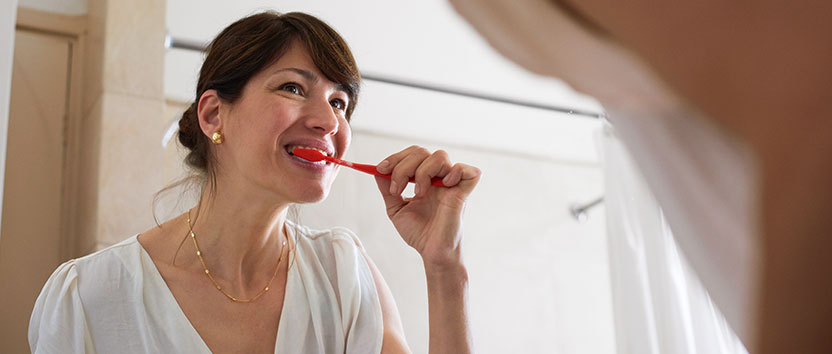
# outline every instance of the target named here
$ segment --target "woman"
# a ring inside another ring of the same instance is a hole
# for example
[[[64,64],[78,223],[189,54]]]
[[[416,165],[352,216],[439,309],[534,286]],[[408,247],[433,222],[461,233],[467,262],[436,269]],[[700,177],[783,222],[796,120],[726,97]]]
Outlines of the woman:
[[[64,263],[50,278],[37,301],[29,328],[32,352],[172,353],[236,352],[245,353],[408,353],[399,316],[387,285],[353,233],[345,229],[313,231],[285,220],[291,204],[317,202],[326,197],[337,172],[337,165],[306,162],[290,153],[294,147],[312,147],[332,156],[342,157],[351,142],[349,120],[356,104],[360,77],[352,55],[342,37],[320,20],[302,13],[279,14],[268,12],[247,17],[229,26],[212,42],[198,81],[196,100],[180,120],[179,141],[191,151],[185,160],[205,178],[200,203],[183,215],[93,255]],[[475,167],[450,163],[445,152],[412,147],[387,157],[377,169],[393,175],[391,180],[376,178],[389,217],[403,239],[420,253],[424,262],[429,294],[430,352],[463,353],[471,351],[466,309],[467,273],[460,254],[460,219],[465,200],[478,181],[480,173]],[[404,199],[400,196],[410,177],[416,177],[415,197]],[[430,177],[443,177],[448,188],[430,187]]]

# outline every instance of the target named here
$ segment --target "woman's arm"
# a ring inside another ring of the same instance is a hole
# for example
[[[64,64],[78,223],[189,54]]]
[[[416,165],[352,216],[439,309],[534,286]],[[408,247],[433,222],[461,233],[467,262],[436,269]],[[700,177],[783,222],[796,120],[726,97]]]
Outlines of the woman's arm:
[[[382,312],[383,324],[383,340],[381,354],[407,354],[411,353],[406,341],[403,328],[397,306],[390,290],[380,271],[363,248],[359,245],[366,260],[369,265],[379,297]]]
[[[426,273],[428,293],[430,336],[429,348],[431,353],[470,353],[473,348],[473,342],[469,328],[467,301],[468,289],[468,274],[464,265],[460,262],[457,266],[440,268],[426,266]]]
[[[437,352],[465,353],[473,346],[468,327],[467,294],[467,269],[461,264],[453,269],[426,269],[429,308],[430,348],[437,348]],[[381,354],[389,354],[412,353],[407,344],[397,306],[389,287],[375,264],[362,248],[362,252],[370,267],[381,304],[384,335]],[[466,344],[462,347],[455,348],[455,343]],[[466,339],[467,343],[459,341],[460,337]]]
[[[462,215],[467,198],[478,182],[481,174],[476,167],[460,164],[452,165],[446,153],[440,150],[432,153],[418,146],[412,146],[389,157],[379,164],[379,172],[393,174],[390,180],[378,177],[376,181],[385,203],[388,216],[404,241],[421,255],[425,268],[428,292],[430,335],[429,352],[434,354],[441,353],[465,354],[471,352],[473,347],[469,327],[467,312],[467,287],[468,275],[461,256],[461,225]],[[410,177],[414,177],[416,181],[415,194],[412,198],[402,198],[401,194],[406,186]],[[431,177],[441,177],[448,188],[430,186]]]

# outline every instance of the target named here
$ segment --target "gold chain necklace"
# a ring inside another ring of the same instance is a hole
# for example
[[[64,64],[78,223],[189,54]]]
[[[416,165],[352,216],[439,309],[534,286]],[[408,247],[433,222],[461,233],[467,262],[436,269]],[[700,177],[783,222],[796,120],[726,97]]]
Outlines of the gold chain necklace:
[[[239,299],[229,294],[220,286],[206,266],[198,246],[195,235],[192,228],[190,217],[190,209],[187,214],[187,221],[189,229],[189,235],[193,242],[196,249],[196,253],[204,269],[204,272],[219,291],[228,298],[234,302],[247,303],[255,301],[268,291],[279,270],[283,257],[283,251],[286,247],[286,241],[282,241],[282,247],[278,262],[273,274],[273,275],[263,290],[253,297],[249,299]]]

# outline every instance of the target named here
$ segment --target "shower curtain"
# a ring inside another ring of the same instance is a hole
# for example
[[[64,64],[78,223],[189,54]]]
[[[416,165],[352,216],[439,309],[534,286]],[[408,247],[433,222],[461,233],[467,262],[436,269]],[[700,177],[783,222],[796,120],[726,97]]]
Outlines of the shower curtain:
[[[706,353],[711,354],[745,354],[746,349],[720,313],[679,249],[662,211],[626,148],[617,137],[612,126],[606,125],[599,135],[598,141],[603,160],[609,260],[617,350],[617,354],[657,354],[661,353],[684,354]]]

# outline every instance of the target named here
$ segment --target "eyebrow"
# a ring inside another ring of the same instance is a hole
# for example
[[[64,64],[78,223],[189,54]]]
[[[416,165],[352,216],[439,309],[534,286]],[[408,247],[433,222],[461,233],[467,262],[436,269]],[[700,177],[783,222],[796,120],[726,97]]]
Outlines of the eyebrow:
[[[290,67],[292,68],[285,68],[277,70],[274,73],[276,74],[281,72],[288,71],[294,72],[300,75],[305,79],[310,81],[315,82],[319,81],[319,77],[315,74],[310,71],[298,68]],[[337,90],[345,92],[349,95],[350,91],[346,85],[340,83],[336,83],[335,88]]]
[[[291,67],[293,68],[285,68],[277,70],[274,73],[276,74],[281,72],[288,71],[294,72],[300,75],[306,79],[310,81],[317,81],[319,80],[318,76],[313,73],[310,71],[302,69]]]

